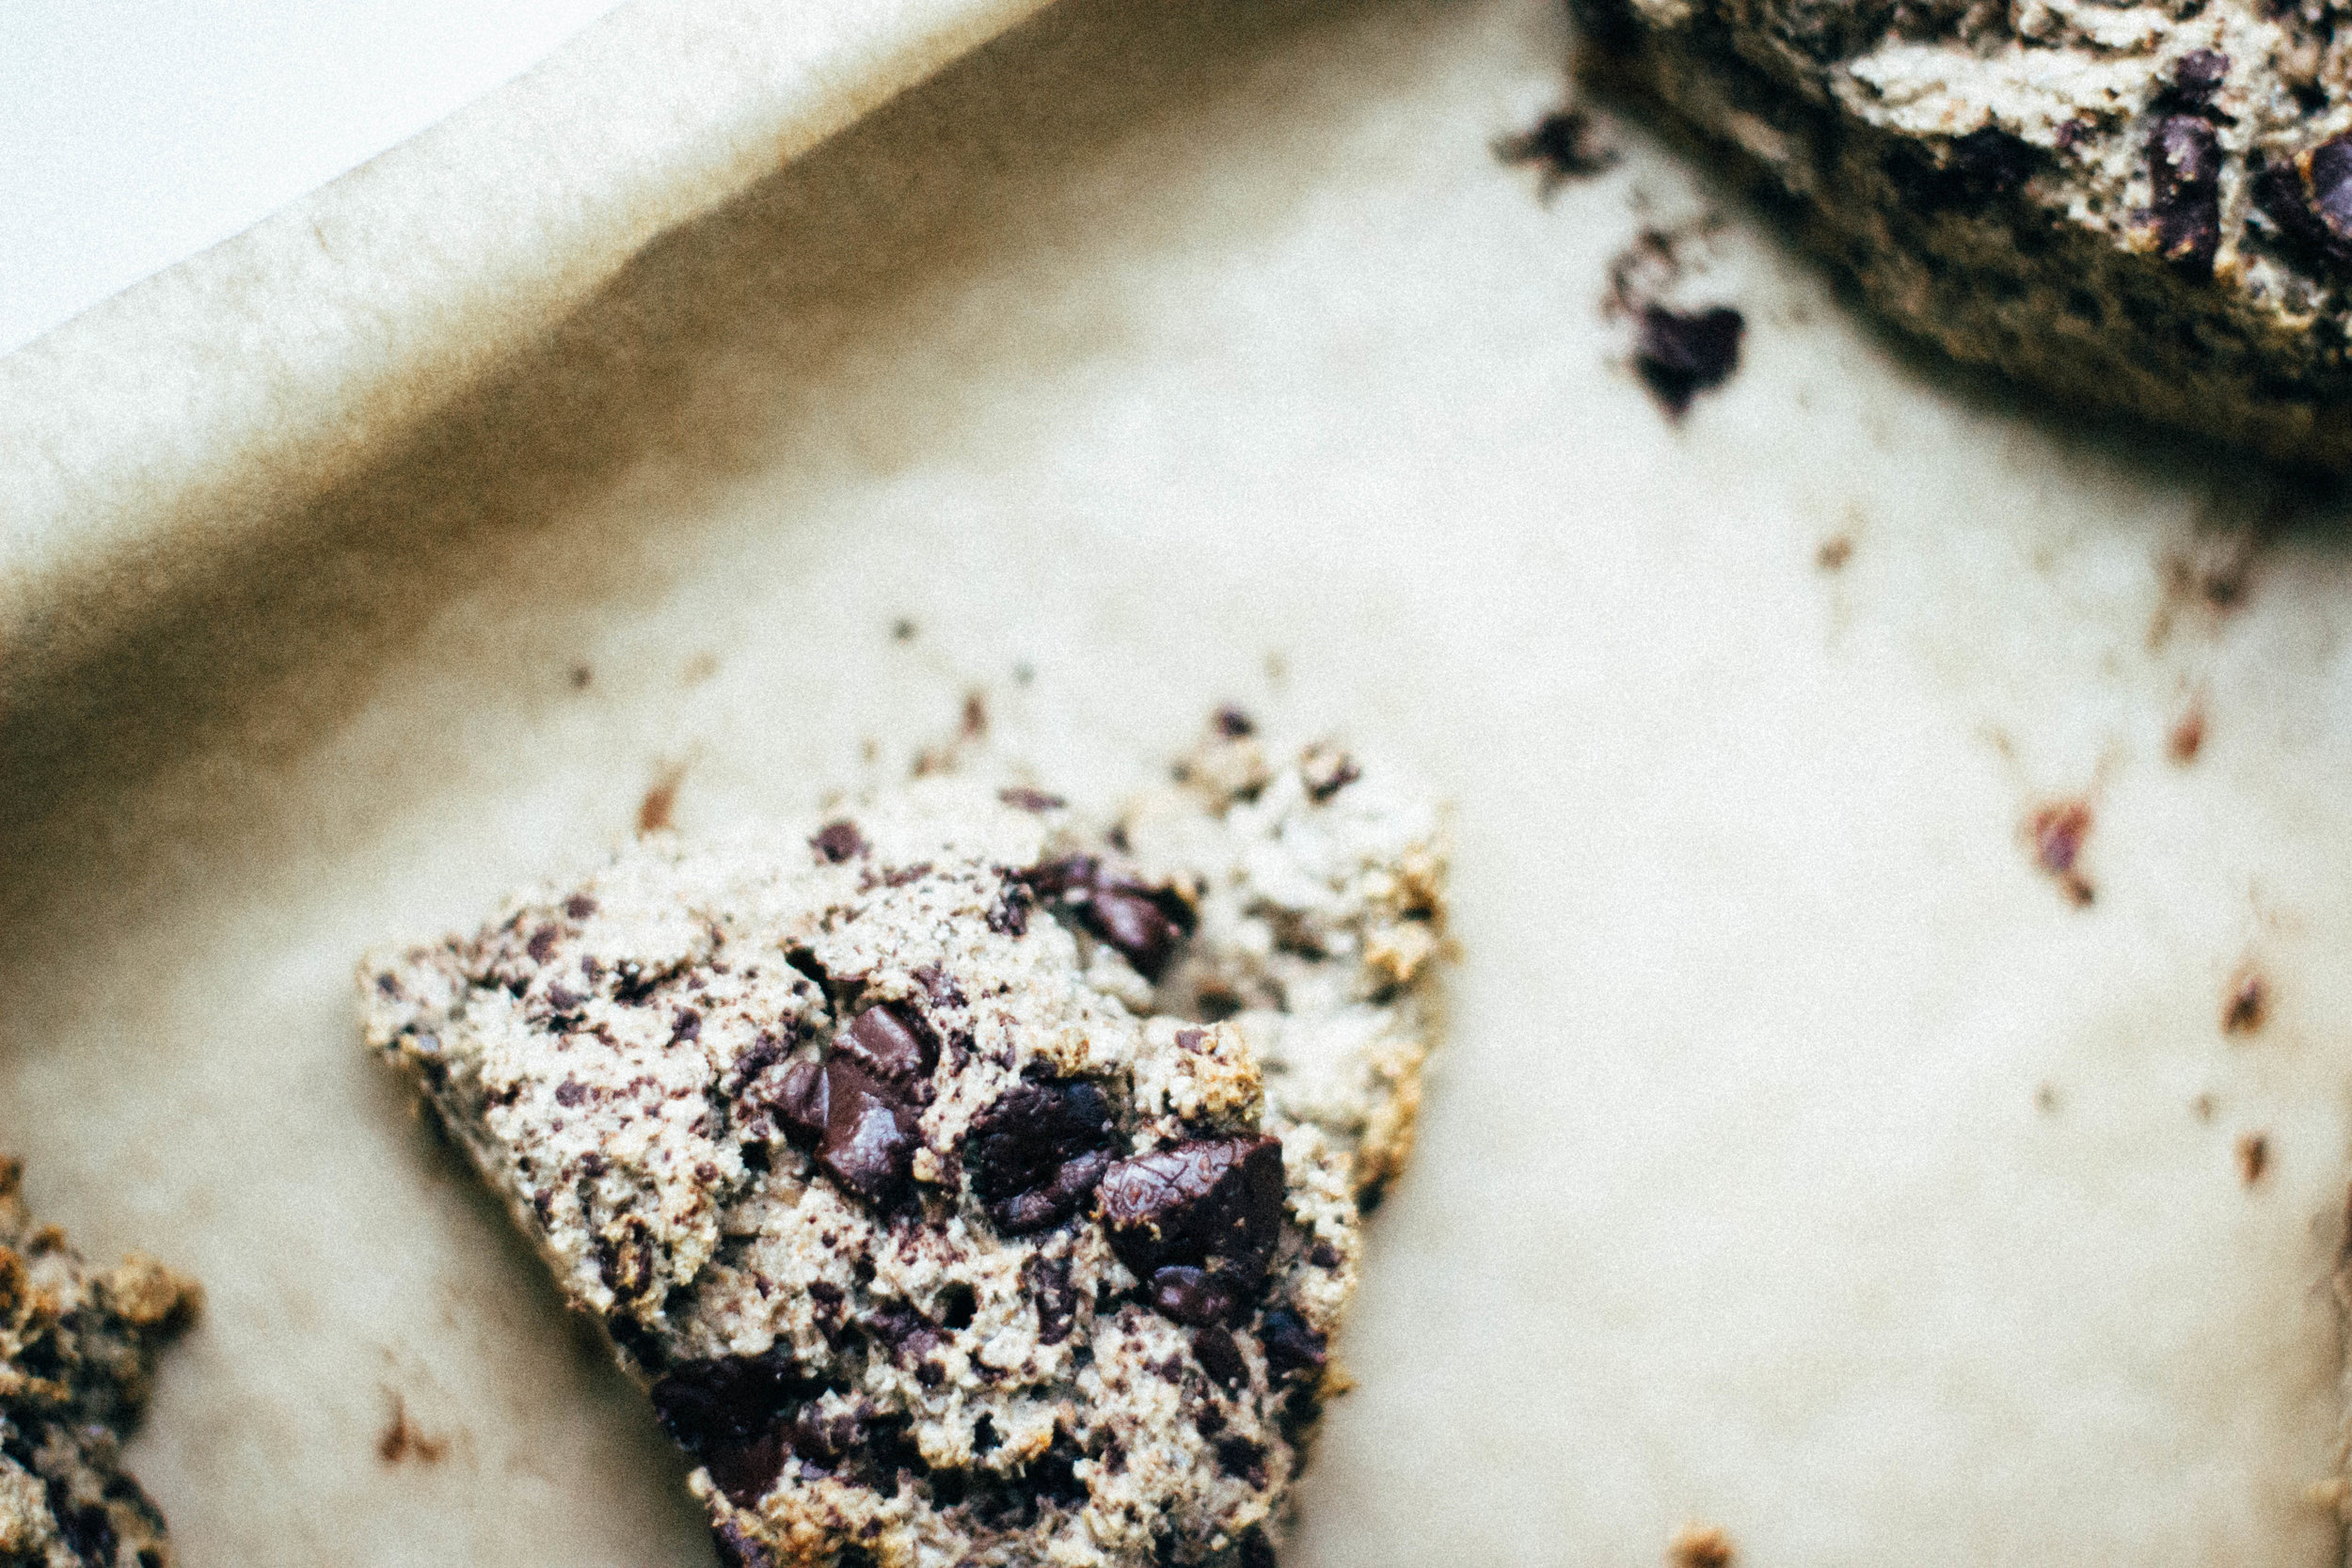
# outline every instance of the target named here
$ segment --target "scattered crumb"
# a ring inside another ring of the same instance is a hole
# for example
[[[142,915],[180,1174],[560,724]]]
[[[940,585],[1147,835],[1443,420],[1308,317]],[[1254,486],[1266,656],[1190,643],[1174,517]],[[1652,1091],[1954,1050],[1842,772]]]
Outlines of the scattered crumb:
[[[403,1396],[389,1387],[386,1391],[391,1402],[391,1419],[377,1441],[377,1454],[387,1464],[396,1465],[412,1458],[424,1465],[436,1464],[447,1454],[447,1438],[428,1435],[410,1423]]]
[[[2187,541],[2167,551],[2159,563],[2163,585],[2148,636],[2151,648],[2166,642],[2184,610],[2201,610],[2209,622],[2217,622],[2242,607],[2249,594],[2253,562],[2263,537],[2259,526],[2217,528],[2201,525]]]
[[[861,757],[866,764],[872,765],[879,762],[882,752],[879,740],[868,736],[861,743]]]
[[[2190,1101],[2191,1113],[2201,1122],[2212,1122],[2217,1107],[2215,1097],[2209,1093],[2201,1093]]]
[[[2167,746],[2168,755],[2175,764],[2185,766],[2196,759],[2205,739],[2207,725],[2207,716],[2203,698],[2192,698],[2186,708],[2175,721],[2169,732]]]
[[[1217,733],[1227,738],[1240,738],[1255,734],[1256,723],[1247,712],[1235,705],[1226,704],[1215,711],[1212,721]]]
[[[1015,663],[1012,669],[1013,679],[1017,685],[1025,688],[1033,683],[1036,672],[1030,664],[1025,661]]]
[[[567,673],[568,683],[574,690],[585,689],[592,682],[592,670],[585,662],[572,665]]]
[[[2054,1085],[2044,1081],[2035,1091],[2034,1102],[2037,1109],[2045,1114],[2054,1114],[2058,1108],[2058,1094]]]
[[[699,685],[714,676],[719,668],[719,659],[714,653],[707,650],[698,653],[688,662],[682,673],[682,683],[689,687]]]
[[[2221,1031],[2228,1036],[2249,1035],[2259,1031],[2266,1021],[2270,1003],[2269,986],[2263,974],[2249,963],[2241,967],[2232,980],[2221,1015]]]
[[[2270,1150],[2266,1134],[2256,1132],[2242,1135],[2237,1142],[2235,1150],[2243,1183],[2250,1188],[2262,1179],[2269,1165]]]
[[[683,764],[671,764],[664,767],[642,799],[637,816],[637,831],[641,835],[671,828],[675,800],[685,771]]]
[[[2037,865],[2055,879],[2076,906],[2088,906],[2094,901],[2095,889],[2077,864],[2083,845],[2093,823],[2093,814],[2088,800],[2075,799],[2037,806],[2027,818],[2026,831]]]
[[[1670,1568],[1728,1568],[1735,1560],[1735,1550],[1727,1535],[1720,1528],[1692,1525],[1679,1531],[1669,1545],[1667,1559]]]
[[[986,734],[989,726],[989,716],[984,694],[979,689],[974,689],[967,691],[963,700],[961,721],[961,737],[968,739],[980,737]]]
[[[1286,657],[1279,651],[1269,651],[1264,657],[1263,665],[1268,683],[1279,685],[1285,680],[1288,673]]]
[[[1663,303],[1690,268],[1683,253],[1686,243],[1703,237],[1720,225],[1720,216],[1712,214],[1677,230],[1645,229],[1611,262],[1602,314],[1611,319],[1629,317],[1635,322],[1634,370],[1672,420],[1681,419],[1697,394],[1723,385],[1737,371],[1746,323],[1740,310],[1720,305],[1684,309]]]
[[[1853,546],[1851,538],[1840,533],[1825,540],[1816,548],[1815,561],[1818,567],[1826,572],[1837,572],[1847,565],[1852,556]]]
[[[1619,152],[1598,136],[1595,119],[1582,109],[1565,107],[1547,113],[1532,129],[1499,138],[1492,145],[1495,155],[1506,165],[1535,164],[1538,169],[1538,197],[1547,201],[1565,182],[1600,173],[1617,163]]]
[[[891,635],[894,640],[901,642],[910,641],[916,636],[917,629],[915,624],[909,618],[899,618],[893,624]]]

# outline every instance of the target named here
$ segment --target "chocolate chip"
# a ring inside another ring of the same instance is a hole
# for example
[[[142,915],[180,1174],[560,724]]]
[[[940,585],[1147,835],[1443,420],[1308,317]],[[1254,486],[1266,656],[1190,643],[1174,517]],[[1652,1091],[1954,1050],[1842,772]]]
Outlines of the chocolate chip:
[[[1565,108],[1547,113],[1529,130],[1501,138],[1494,145],[1495,155],[1506,165],[1535,164],[1539,170],[1539,194],[1548,198],[1566,180],[1597,174],[1613,166],[1617,160],[1616,150],[1598,140],[1590,116],[1581,109]]]
[[[812,1148],[823,1137],[828,1124],[830,1098],[826,1074],[818,1063],[803,1058],[789,1065],[772,1095],[766,1097],[761,1108],[772,1111],[787,1140],[805,1148]]]
[[[1000,801],[1021,810],[1037,813],[1063,808],[1068,803],[1062,797],[1025,786],[1002,788],[999,793]]]
[[[558,1104],[566,1107],[576,1107],[587,1100],[588,1092],[586,1087],[574,1079],[567,1078],[554,1089],[553,1098]]]
[[[596,900],[592,896],[582,894],[576,894],[567,898],[564,907],[567,916],[576,921],[584,921],[596,912],[598,907]]]
[[[1215,1272],[1230,1274],[1244,1290],[1255,1288],[1279,1237],[1284,1207],[1283,1168],[1279,1143],[1269,1136],[1194,1140],[1118,1162],[1104,1174],[1099,1191],[1100,1207],[1115,1249],[1133,1271],[1145,1277],[1169,1264],[1216,1265]]]
[[[526,945],[527,954],[534,963],[545,964],[550,960],[558,937],[558,931],[551,926],[542,926],[532,935]]]
[[[1238,1568],[1279,1568],[1276,1553],[1262,1527],[1252,1525],[1241,1538]]]
[[[840,1185],[876,1207],[887,1207],[900,1196],[906,1186],[917,1143],[917,1113],[894,1085],[872,1075],[838,1053],[825,1062],[826,1121],[817,1156],[818,1165]]]
[[[2315,209],[2302,174],[2292,161],[2267,159],[2257,152],[2252,163],[2249,186],[2253,204],[2273,224],[2279,238],[2290,249],[2302,251],[2313,264],[2352,261],[2352,188],[2339,188],[2337,194],[2346,223],[2346,234],[2339,235]],[[2308,161],[2318,163],[2315,151]]]
[[[1068,911],[1081,927],[1120,952],[1144,979],[1156,982],[1165,971],[1191,919],[1181,898],[1168,890],[1150,888],[1129,875],[1113,870],[1091,855],[1073,855],[1039,864],[1020,876],[1036,894]]]
[[[1232,1317],[1243,1304],[1242,1291],[1231,1278],[1189,1265],[1171,1265],[1155,1270],[1148,1282],[1147,1296],[1154,1309],[1177,1323],[1198,1326]]]
[[[774,1559],[762,1544],[748,1535],[733,1521],[723,1521],[713,1529],[713,1544],[722,1568],[778,1568]]]
[[[936,964],[928,964],[914,970],[912,977],[925,988],[926,994],[934,1007],[961,1007],[967,1006],[967,997],[957,982]]]
[[[889,1005],[875,1005],[859,1013],[835,1041],[835,1050],[875,1076],[904,1084],[929,1074],[936,1062],[936,1044],[899,1010]]]
[[[2160,256],[2195,276],[2209,276],[2219,240],[2220,148],[2213,126],[2201,117],[2176,113],[2160,119],[2148,144],[2152,196],[2148,216],[2153,226]]]
[[[1213,717],[1214,727],[1221,736],[1231,739],[1244,738],[1254,734],[1257,726],[1248,714],[1235,706],[1224,705],[1216,709]]]
[[[1722,306],[1690,314],[1654,304],[1643,306],[1637,334],[1634,363],[1637,372],[1671,417],[1678,419],[1686,413],[1697,393],[1724,384],[1736,370],[1745,320],[1738,310]]]
[[[1259,1337],[1272,1372],[1277,1377],[1298,1371],[1320,1372],[1327,1363],[1327,1339],[1325,1335],[1310,1327],[1296,1312],[1288,1307],[1275,1307],[1265,1314]]]
[[[1039,1342],[1049,1345],[1059,1343],[1069,1336],[1074,1322],[1078,1295],[1073,1284],[1071,1259],[1036,1254],[1025,1262],[1023,1269],[1025,1284],[1035,1304],[1039,1320]]]
[[[829,863],[838,863],[868,852],[868,846],[853,821],[842,819],[825,825],[808,842]]]
[[[1339,1249],[1327,1243],[1317,1243],[1309,1254],[1309,1259],[1314,1266],[1328,1269],[1338,1267],[1343,1259]]]
[[[1214,1446],[1219,1469],[1228,1476],[1248,1481],[1253,1487],[1263,1488],[1267,1478],[1265,1465],[1267,1450],[1263,1446],[1238,1435],[1218,1438]]]
[[[1220,1324],[1210,1324],[1194,1329],[1191,1343],[1196,1359],[1212,1379],[1231,1391],[1247,1386],[1248,1379],[1248,1365],[1232,1333]]]
[[[1077,1212],[1109,1166],[1120,1137],[1109,1104],[1098,1086],[1085,1080],[1050,1080],[1015,1085],[977,1117],[961,1150],[977,1196],[987,1205],[993,1224],[1007,1234],[1020,1234],[1055,1227]]]
[[[675,1045],[697,1039],[701,1032],[702,1019],[699,1011],[690,1008],[681,1008],[674,1015],[671,1044]]]

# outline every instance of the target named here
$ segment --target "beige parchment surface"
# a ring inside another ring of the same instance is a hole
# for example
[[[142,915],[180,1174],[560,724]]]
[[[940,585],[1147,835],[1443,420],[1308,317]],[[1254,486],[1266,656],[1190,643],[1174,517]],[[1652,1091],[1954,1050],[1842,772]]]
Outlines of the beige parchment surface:
[[[151,604],[10,687],[0,743],[0,1143],[26,1157],[31,1196],[99,1251],[142,1245],[207,1280],[210,1316],[171,1360],[135,1457],[195,1568],[234,1563],[707,1564],[708,1548],[642,1404],[565,1322],[532,1261],[354,1039],[347,976],[364,945],[473,919],[507,886],[629,832],[646,789],[673,777],[686,832],[814,805],[829,787],[897,772],[981,690],[998,740],[1092,792],[1183,741],[1210,704],[1237,700],[1292,734],[1335,727],[1417,768],[1457,802],[1460,962],[1420,1163],[1382,1211],[1346,1357],[1362,1386],[1334,1409],[1286,1566],[1651,1564],[1686,1520],[1723,1526],[1749,1564],[2330,1563],[2337,1531],[2303,1493],[2334,1465],[2332,1262],[2342,1233],[2352,1035],[2352,568],[2335,503],[2205,451],[2070,424],[1891,352],[1702,175],[1626,131],[1622,165],[1546,202],[1487,147],[1558,99],[1567,36],[1541,0],[1066,0],[652,247],[476,383],[243,518],[233,569],[161,582]],[[1690,298],[1738,304],[1752,325],[1740,375],[1671,427],[1623,367],[1624,328],[1599,311],[1610,258],[1641,228],[1727,213]],[[2039,806],[2087,803],[2086,906],[2033,865],[2023,827]],[[2225,1036],[2223,1001],[2247,964],[2269,986],[2262,1027]],[[441,1457],[380,1456],[395,1400]],[[59,463],[104,482],[128,457],[96,436]],[[2167,754],[2188,713],[2205,716],[2193,761]],[[2260,1133],[2268,1162],[2249,1186],[2237,1148]]]

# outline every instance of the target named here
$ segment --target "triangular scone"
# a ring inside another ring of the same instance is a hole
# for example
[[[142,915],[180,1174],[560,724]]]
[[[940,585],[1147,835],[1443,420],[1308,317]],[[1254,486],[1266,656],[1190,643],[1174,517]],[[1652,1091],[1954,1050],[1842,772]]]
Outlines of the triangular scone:
[[[155,1354],[194,1316],[200,1295],[194,1283],[136,1254],[110,1271],[89,1269],[56,1227],[34,1225],[19,1194],[20,1166],[0,1159],[0,1564],[9,1568],[167,1568],[171,1561],[164,1517],[119,1463],[119,1439],[146,1403]]]
[[[1442,856],[1435,816],[1326,750],[1273,769],[1231,719],[1167,791],[1096,827],[1040,789],[930,779],[772,837],[711,846],[643,839],[580,884],[531,896],[478,934],[373,960],[361,974],[368,1039],[408,1071],[545,1252],[571,1302],[605,1322],[667,1427],[692,1454],[723,1560],[751,1564],[1267,1564],[1284,1500],[1332,1377],[1327,1349],[1357,1276],[1359,1202],[1403,1158],[1428,1034],[1426,990],[1440,940]]]

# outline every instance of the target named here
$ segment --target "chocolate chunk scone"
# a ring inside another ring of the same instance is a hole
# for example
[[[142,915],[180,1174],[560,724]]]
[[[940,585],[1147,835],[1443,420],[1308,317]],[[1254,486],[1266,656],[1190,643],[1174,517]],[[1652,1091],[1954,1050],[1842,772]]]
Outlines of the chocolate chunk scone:
[[[163,1516],[119,1463],[119,1437],[146,1404],[155,1354],[194,1315],[200,1295],[195,1284],[135,1254],[109,1272],[90,1269],[54,1227],[35,1227],[20,1196],[18,1163],[0,1159],[0,1568],[162,1568],[172,1561]]]
[[[2340,0],[2176,0],[2135,6],[2090,0],[1574,0],[1586,27],[1588,74],[1663,104],[1795,209],[1802,233],[1847,272],[1877,309],[1963,359],[1992,364],[2073,402],[2126,410],[2283,457],[2342,467],[2352,459],[2352,28],[2339,36]]]
[[[368,1039],[408,1072],[543,1249],[573,1304],[598,1316],[687,1451],[723,1560],[738,1564],[1269,1564],[1285,1496],[1336,1372],[1328,1347],[1357,1276],[1360,1198],[1392,1178],[1409,1144],[1442,919],[1437,819],[1328,749],[1271,768],[1234,715],[1168,787],[1099,828],[1040,789],[930,779],[777,836],[697,847],[665,834],[640,841],[580,884],[524,899],[481,933],[371,961],[360,974]]]

